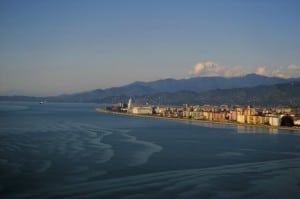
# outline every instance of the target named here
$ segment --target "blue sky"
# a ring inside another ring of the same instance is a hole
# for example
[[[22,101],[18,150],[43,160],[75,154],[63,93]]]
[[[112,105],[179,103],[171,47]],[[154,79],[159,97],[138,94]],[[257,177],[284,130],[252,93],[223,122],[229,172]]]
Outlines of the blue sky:
[[[53,0],[45,1],[0,0],[0,95],[10,94],[39,95],[52,95],[77,92],[99,88],[105,88],[127,84],[136,81],[148,81],[166,78],[186,78],[198,76],[238,76],[250,73],[256,73],[269,76],[300,77],[300,1],[294,0],[202,0],[96,0]]]

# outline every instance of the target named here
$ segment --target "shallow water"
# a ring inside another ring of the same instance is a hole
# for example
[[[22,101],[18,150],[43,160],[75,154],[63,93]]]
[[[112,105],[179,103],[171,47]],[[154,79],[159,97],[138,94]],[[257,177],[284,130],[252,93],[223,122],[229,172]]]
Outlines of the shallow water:
[[[95,112],[96,104],[30,103],[18,103],[0,102],[0,198],[158,198],[300,198],[300,133],[281,130],[273,130],[249,127],[219,125],[215,124],[168,121],[149,118],[140,118]]]

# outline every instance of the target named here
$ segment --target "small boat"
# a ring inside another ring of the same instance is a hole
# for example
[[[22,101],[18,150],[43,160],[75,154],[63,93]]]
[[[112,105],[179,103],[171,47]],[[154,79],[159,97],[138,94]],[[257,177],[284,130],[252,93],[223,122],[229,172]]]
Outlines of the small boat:
[[[39,104],[43,104],[47,102],[48,101],[40,101]]]

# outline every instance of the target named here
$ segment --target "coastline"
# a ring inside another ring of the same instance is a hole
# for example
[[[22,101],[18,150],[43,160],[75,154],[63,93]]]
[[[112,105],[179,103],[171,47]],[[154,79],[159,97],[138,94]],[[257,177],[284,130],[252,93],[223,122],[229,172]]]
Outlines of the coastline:
[[[273,126],[267,125],[259,125],[242,123],[232,122],[225,122],[206,120],[199,120],[184,118],[179,118],[165,117],[153,115],[148,115],[134,114],[122,112],[117,112],[111,111],[101,108],[96,108],[97,113],[98,112],[110,114],[122,115],[134,117],[150,118],[157,119],[168,120],[186,122],[204,123],[207,124],[217,124],[235,126],[254,127],[258,128],[271,129],[286,130],[296,132],[300,132],[300,128],[294,127]]]

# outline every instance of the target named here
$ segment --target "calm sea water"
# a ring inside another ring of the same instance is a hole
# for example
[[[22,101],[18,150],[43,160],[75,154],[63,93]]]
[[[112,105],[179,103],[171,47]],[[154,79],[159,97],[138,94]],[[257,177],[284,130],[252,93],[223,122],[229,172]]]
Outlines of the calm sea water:
[[[101,106],[94,104],[72,104],[46,103],[41,105],[37,103],[18,103],[0,102],[0,198],[157,198],[296,198],[300,198],[300,132],[293,132],[278,130],[172,121],[105,114],[96,112],[95,108]]]

